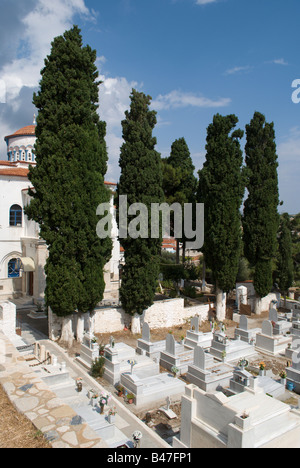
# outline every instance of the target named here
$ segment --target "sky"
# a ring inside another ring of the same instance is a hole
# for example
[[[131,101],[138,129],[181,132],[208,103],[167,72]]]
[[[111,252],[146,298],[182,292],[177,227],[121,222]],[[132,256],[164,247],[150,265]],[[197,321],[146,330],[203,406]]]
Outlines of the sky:
[[[268,122],[274,122],[279,163],[279,180],[280,198],[283,202],[280,212],[299,213],[300,208],[300,56],[298,49],[300,38],[300,0],[163,0],[46,0],[1,0],[0,33],[0,159],[7,159],[4,137],[33,122],[33,116],[36,111],[32,103],[33,92],[37,91],[44,60],[51,50],[51,40],[76,24],[81,28],[84,43],[97,50],[97,64],[102,82],[99,94],[99,115],[107,123],[108,169],[106,180],[117,183],[120,173],[118,162],[122,136],[121,122],[129,105],[132,87],[152,97],[151,108],[157,111],[157,124],[154,131],[157,141],[156,149],[165,157],[169,156],[172,143],[177,139],[184,137],[190,150],[196,172],[201,169],[205,160],[206,129],[217,112],[223,115],[236,114],[239,120],[238,127],[244,130],[256,111],[265,115]],[[245,138],[241,143],[244,151]]]

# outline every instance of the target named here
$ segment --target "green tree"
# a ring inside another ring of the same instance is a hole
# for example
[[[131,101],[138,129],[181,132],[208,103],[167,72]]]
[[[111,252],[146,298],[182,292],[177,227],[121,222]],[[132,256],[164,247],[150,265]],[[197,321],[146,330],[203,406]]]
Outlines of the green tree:
[[[97,237],[96,228],[99,219],[95,213],[99,204],[109,202],[110,195],[103,181],[107,167],[107,154],[105,140],[106,126],[100,119],[98,113],[98,73],[95,64],[97,54],[87,44],[84,48],[79,28],[76,26],[53,40],[51,53],[45,61],[45,66],[41,72],[40,91],[34,95],[33,102],[39,111],[37,119],[35,154],[37,166],[30,168],[29,178],[35,190],[30,190],[31,202],[25,211],[28,217],[39,223],[41,236],[48,246],[49,254],[45,269],[47,278],[46,282],[45,301],[55,314],[65,318],[61,339],[68,341],[72,335],[70,318],[75,311],[80,315],[94,310],[97,303],[102,299],[105,286],[103,275],[103,269],[110,257],[112,245],[110,238],[102,240]]]
[[[291,216],[291,223],[292,245],[292,254],[294,266],[294,277],[297,284],[299,287],[300,277],[300,213],[295,216]]]
[[[294,269],[292,253],[292,239],[290,222],[290,218],[288,214],[284,213],[281,217],[280,222],[278,240],[278,252],[277,267],[278,275],[279,287],[283,294],[286,302],[286,297],[289,289],[292,285],[294,280]]]
[[[173,167],[177,176],[178,184],[175,183],[173,187],[173,201],[181,204],[183,209],[184,203],[195,203],[196,201],[197,180],[194,174],[195,169],[192,160],[188,146],[184,138],[181,138],[174,141],[171,147],[171,151],[170,156],[167,160],[167,165]],[[182,239],[177,239],[177,263],[179,263],[179,242],[183,242],[183,263],[185,260],[185,248],[186,240],[184,236]],[[175,178],[173,182],[177,182]],[[184,222],[184,216],[183,218],[183,224]]]
[[[243,137],[243,130],[234,130],[238,122],[238,118],[234,115],[222,116],[218,114],[214,116],[213,122],[207,129],[206,161],[202,169],[199,173],[198,201],[205,204],[205,240],[203,249],[207,265],[212,271],[217,293],[217,316],[218,320],[224,320],[226,315],[226,294],[235,287],[235,282],[237,277],[241,247],[241,220],[240,209],[242,202],[245,188],[242,170],[243,158],[239,140]]]
[[[125,112],[125,119],[122,123],[124,144],[121,149],[120,159],[119,163],[121,170],[120,180],[117,189],[117,204],[119,231],[124,228],[120,219],[121,210],[120,197],[127,196],[127,208],[136,203],[142,204],[147,208],[146,219],[141,219],[140,226],[140,235],[134,239],[129,232],[131,224],[137,218],[133,215],[128,215],[128,234],[119,240],[124,249],[125,263],[122,276],[122,284],[120,290],[120,296],[123,308],[126,312],[134,317],[132,324],[132,333],[138,333],[140,329],[140,317],[146,309],[153,304],[159,273],[159,266],[162,240],[160,228],[159,231],[159,238],[151,238],[151,203],[163,203],[164,197],[162,186],[162,165],[160,155],[155,149],[156,141],[152,134],[157,121],[155,111],[150,111],[151,97],[132,89],[130,111]],[[145,223],[146,232],[142,233],[143,220]]]
[[[272,275],[272,264],[277,250],[277,234],[279,223],[278,207],[279,203],[278,184],[278,176],[277,171],[278,165],[276,149],[274,124],[266,122],[265,116],[256,112],[250,124],[246,126],[247,141],[245,146],[246,158],[246,186],[248,190],[248,197],[244,205],[243,227],[244,253],[254,271],[254,286],[257,296],[255,310],[256,315],[261,313],[261,299],[270,293],[273,284]]]

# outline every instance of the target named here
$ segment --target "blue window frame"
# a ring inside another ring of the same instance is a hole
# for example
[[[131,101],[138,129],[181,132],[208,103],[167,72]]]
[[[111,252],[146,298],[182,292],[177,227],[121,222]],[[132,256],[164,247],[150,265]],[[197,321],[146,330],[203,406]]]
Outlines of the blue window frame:
[[[22,208],[18,205],[13,205],[10,209],[10,226],[22,226]]]
[[[8,264],[8,278],[19,278],[20,276],[20,271],[22,264],[20,259],[19,259],[13,258],[15,259],[11,259]]]

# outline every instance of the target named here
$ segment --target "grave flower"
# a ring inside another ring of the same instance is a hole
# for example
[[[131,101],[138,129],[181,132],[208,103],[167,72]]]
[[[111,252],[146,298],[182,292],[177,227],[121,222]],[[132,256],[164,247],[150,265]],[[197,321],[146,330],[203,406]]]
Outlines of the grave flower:
[[[244,368],[248,367],[249,363],[249,361],[248,361],[244,358],[239,362],[238,366],[243,369],[246,369]]]
[[[172,374],[173,372],[174,377],[176,377],[179,372],[179,369],[175,366],[174,365],[171,369]]]
[[[83,385],[82,382],[82,378],[80,377],[76,379],[76,384],[78,392],[81,392],[82,390]]]
[[[137,430],[138,431],[136,431],[132,434],[132,438],[134,443],[134,448],[139,448],[140,444],[140,442],[143,436],[141,432]]]
[[[132,393],[128,393],[126,397],[129,404],[132,404],[134,400],[134,394]]]
[[[115,416],[117,413],[117,409],[115,406],[109,409],[108,415]]]
[[[266,364],[264,362],[260,362],[259,365],[260,370],[263,371],[266,369]]]
[[[110,394],[105,394],[103,391],[100,395],[100,401],[99,399],[100,407],[105,407],[103,406],[107,405],[110,400],[111,396]]]

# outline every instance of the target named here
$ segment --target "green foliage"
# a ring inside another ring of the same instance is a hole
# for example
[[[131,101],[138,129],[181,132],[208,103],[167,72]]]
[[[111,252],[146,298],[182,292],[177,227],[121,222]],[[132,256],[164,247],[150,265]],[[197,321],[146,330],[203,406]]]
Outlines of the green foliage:
[[[29,177],[34,189],[29,191],[32,198],[30,204],[25,210],[28,217],[40,224],[40,235],[47,243],[49,254],[45,269],[47,277],[45,296],[47,305],[59,316],[71,315],[76,310],[81,313],[92,310],[103,297],[104,288],[103,269],[110,257],[112,245],[110,239],[100,240],[96,234],[96,227],[99,220],[95,213],[99,204],[109,201],[110,195],[104,184],[104,178],[107,167],[107,154],[105,140],[105,124],[101,122],[97,113],[98,105],[98,73],[95,64],[97,53],[88,46],[83,47],[79,28],[75,26],[70,30],[53,40],[51,53],[45,61],[39,92],[34,95],[33,102],[39,111],[37,119],[35,152],[37,165],[30,168]]]
[[[272,262],[268,260],[259,260],[255,266],[254,279],[254,288],[259,297],[263,298],[269,294],[272,288],[273,283],[272,274]]]
[[[160,264],[160,271],[163,275],[164,280],[168,281],[169,280],[173,280],[171,281],[177,282],[185,278],[185,268],[183,264],[178,265],[176,264]]]
[[[184,138],[180,138],[172,144],[170,157],[163,160],[163,186],[166,202],[170,204],[179,203],[182,207],[186,203],[196,203],[196,198],[195,197],[197,186],[197,180],[194,174],[195,168],[193,164],[189,149]],[[179,245],[177,242],[177,261],[179,264]],[[184,236],[177,241],[182,240],[184,247],[186,240]],[[171,217],[171,228],[174,229],[174,221]],[[170,232],[173,236],[173,231]]]
[[[246,186],[248,190],[248,197],[245,203],[244,211],[243,224],[244,251],[246,257],[252,266],[256,269],[254,282],[256,293],[261,297],[269,293],[272,286],[272,260],[275,255],[277,247],[277,234],[279,223],[278,207],[279,203],[277,167],[278,168],[275,139],[274,123],[267,123],[265,117],[261,114],[256,112],[250,124],[246,126],[247,140],[245,149],[246,155],[246,168],[245,172],[246,180]]]
[[[235,115],[224,117],[218,114],[214,116],[213,122],[207,129],[206,161],[202,169],[199,173],[198,201],[205,204],[205,241],[203,250],[207,266],[212,270],[215,283],[222,291],[227,292],[234,288],[239,266],[239,261],[241,250],[241,219],[240,210],[244,193],[244,180],[242,172],[243,159],[239,141],[243,134],[241,130],[233,131],[239,121]]]
[[[180,138],[172,144],[170,157],[167,159],[167,163],[175,169],[181,175],[179,185],[177,188],[177,192],[180,192],[185,200],[186,203],[192,203],[195,199],[195,194],[197,187],[197,180],[194,174],[195,168],[193,164],[189,149],[186,142],[184,138]]]
[[[277,274],[279,285],[280,290],[285,294],[293,284],[294,276],[294,270],[292,254],[292,239],[290,221],[288,213],[281,216],[278,240],[278,248],[277,269],[278,273]]]
[[[183,289],[183,295],[193,299],[196,299],[197,295],[197,292],[195,287],[191,286],[188,286]]]
[[[300,213],[295,216],[291,217],[291,221],[290,226],[291,226],[292,244],[292,255],[294,266],[294,275],[295,281],[300,282]]]
[[[239,264],[239,268],[237,276],[237,282],[241,282],[246,281],[252,279],[252,272],[250,268],[248,260],[244,257],[240,257]]]
[[[143,203],[148,209],[150,219],[151,203],[161,203],[165,200],[162,188],[162,167],[160,155],[155,149],[156,139],[151,135],[156,123],[156,112],[149,110],[151,97],[133,90],[131,96],[131,109],[125,113],[125,119],[122,123],[124,144],[121,149],[120,160],[121,175],[117,190],[117,209],[119,213],[119,195],[127,195],[128,206],[137,203]],[[123,271],[120,297],[124,310],[131,315],[140,314],[153,304],[159,273],[159,266],[162,238],[155,239],[151,238],[151,220],[149,220],[148,238],[133,239],[129,237],[119,240],[125,251],[125,265]],[[128,226],[133,218],[128,216]]]
[[[98,377],[102,377],[104,373],[105,367],[105,359],[104,357],[100,357],[94,361],[93,362],[91,368],[91,373],[92,377],[96,378]]]

